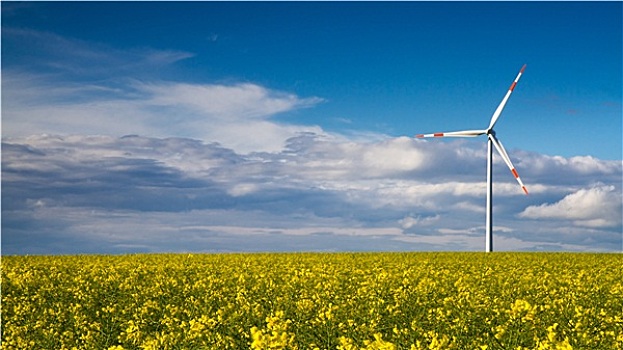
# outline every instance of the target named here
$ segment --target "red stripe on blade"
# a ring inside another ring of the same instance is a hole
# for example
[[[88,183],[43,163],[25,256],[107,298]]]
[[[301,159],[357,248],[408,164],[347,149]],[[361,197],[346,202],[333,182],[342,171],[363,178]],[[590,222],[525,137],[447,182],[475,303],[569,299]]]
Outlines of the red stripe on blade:
[[[509,89],[511,91],[513,91],[517,83],[515,82],[513,82]]]
[[[434,137],[443,137],[444,135],[444,133],[434,133]]]
[[[528,191],[526,187],[524,186],[522,186],[522,188],[526,195],[528,195]]]
[[[516,170],[514,168],[512,169],[511,170],[511,171],[515,178],[518,178],[519,176]]]
[[[423,134],[420,134],[416,135],[416,138],[422,138],[425,136]]]

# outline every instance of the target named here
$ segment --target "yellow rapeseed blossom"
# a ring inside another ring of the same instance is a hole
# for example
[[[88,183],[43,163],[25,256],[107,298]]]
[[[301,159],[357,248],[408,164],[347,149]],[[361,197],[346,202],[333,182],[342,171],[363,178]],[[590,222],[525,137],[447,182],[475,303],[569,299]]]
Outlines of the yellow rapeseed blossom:
[[[520,320],[524,322],[531,321],[534,319],[536,308],[529,303],[528,301],[520,299],[516,299],[511,307],[510,314],[511,318],[522,319]]]
[[[372,341],[367,341],[369,340],[364,341],[365,347],[366,350],[396,350],[396,345],[390,342],[386,341],[382,339],[383,335],[379,333],[375,333],[377,334],[374,334],[374,340]]]
[[[2,349],[97,349],[120,350],[161,349],[304,349],[323,350],[408,349],[413,350],[452,349],[513,349],[518,350],[623,349],[623,256],[618,254],[514,253],[375,253],[293,254],[167,254],[108,256],[8,256],[1,259]]]
[[[299,349],[295,341],[295,334],[290,332],[288,328],[292,325],[290,320],[286,320],[283,311],[277,311],[274,315],[266,317],[266,328],[261,330],[256,327],[251,327],[251,336],[252,340],[251,345],[251,349],[258,350],[262,350],[269,349],[273,350],[286,349]]]

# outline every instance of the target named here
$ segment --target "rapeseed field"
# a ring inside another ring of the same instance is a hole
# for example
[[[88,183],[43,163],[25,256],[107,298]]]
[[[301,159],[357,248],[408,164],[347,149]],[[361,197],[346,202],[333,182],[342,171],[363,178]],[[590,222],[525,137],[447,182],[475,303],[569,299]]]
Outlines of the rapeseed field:
[[[337,349],[341,350],[370,349],[623,349],[623,254],[517,253],[372,253],[290,254],[169,254],[110,256],[2,256],[1,309],[1,349]]]

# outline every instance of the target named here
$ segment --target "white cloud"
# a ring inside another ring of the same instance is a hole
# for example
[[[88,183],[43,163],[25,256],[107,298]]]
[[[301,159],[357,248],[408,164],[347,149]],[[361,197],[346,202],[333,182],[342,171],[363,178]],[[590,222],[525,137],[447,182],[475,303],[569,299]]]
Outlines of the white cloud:
[[[168,106],[181,107],[211,118],[226,121],[247,121],[254,118],[262,119],[280,113],[300,108],[313,106],[323,100],[319,98],[306,98],[302,99],[293,94],[274,91],[258,85],[249,83],[242,83],[230,85],[174,83],[164,82],[166,83],[144,83],[135,85],[138,90],[152,95],[144,104],[152,106]]]
[[[250,194],[258,191],[260,187],[256,184],[250,183],[238,183],[240,184],[236,184],[230,189],[228,191],[229,194],[235,197],[238,197]]]
[[[598,172],[601,173],[611,173],[617,170],[612,167],[610,162],[605,162],[590,156],[578,156],[567,158],[559,156],[548,156],[544,155],[539,158],[532,161],[529,164],[533,171],[548,171],[548,169],[552,169],[552,165],[554,165],[556,169],[567,169],[579,174],[590,174]]]
[[[600,185],[589,188],[584,188],[566,196],[558,202],[551,204],[544,204],[527,207],[519,216],[524,218],[541,219],[571,220],[575,225],[589,227],[613,227],[620,226],[622,222],[622,199],[621,190],[612,185]]]
[[[321,102],[320,98],[300,98],[295,95],[273,90],[254,84],[247,83],[230,85],[173,83],[169,82],[138,83],[134,82],[113,87],[91,85],[77,86],[70,84],[50,81],[48,77],[9,71],[3,73],[3,136],[8,137],[42,134],[74,134],[122,136],[128,134],[162,137],[172,136],[197,138],[218,142],[239,152],[267,151],[274,152],[283,149],[287,139],[304,132],[323,133],[321,127],[278,123],[270,119],[276,114],[312,106]],[[107,92],[93,96],[94,90]]]
[[[411,171],[419,168],[422,164],[424,160],[423,153],[416,148],[411,138],[403,137],[391,139],[372,146],[365,149],[362,155],[362,161],[365,166],[372,171],[381,173],[386,172],[396,172]]]
[[[284,147],[288,139],[301,133],[311,132],[316,133],[325,133],[319,126],[294,125],[286,125],[266,120],[254,120],[246,121],[240,120],[236,123],[224,123],[214,122],[208,119],[190,124],[194,126],[194,132],[182,132],[198,138],[214,141],[219,143],[238,152],[246,154],[254,152],[280,152]]]
[[[439,221],[440,217],[439,215],[430,216],[426,217],[418,216],[415,217],[411,216],[407,216],[400,220],[399,221],[402,228],[406,230],[419,226],[426,226],[431,225]]]
[[[297,154],[296,166],[299,174],[310,181],[329,182],[328,187],[337,184],[349,186],[348,184],[342,184],[339,180],[344,178],[369,179],[377,179],[387,177],[394,177],[398,174],[404,175],[421,168],[425,161],[426,155],[417,145],[414,140],[406,137],[392,138],[386,137],[375,142],[350,140],[340,135],[327,135],[305,134],[289,140],[289,150]]]

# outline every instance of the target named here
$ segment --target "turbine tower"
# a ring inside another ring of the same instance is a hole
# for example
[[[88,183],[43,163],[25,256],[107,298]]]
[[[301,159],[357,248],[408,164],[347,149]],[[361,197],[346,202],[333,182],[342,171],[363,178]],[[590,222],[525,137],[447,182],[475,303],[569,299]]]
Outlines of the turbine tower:
[[[474,137],[482,135],[487,135],[488,140],[487,157],[487,191],[486,204],[485,247],[485,252],[491,252],[493,244],[492,237],[492,164],[493,148],[494,146],[527,196],[528,192],[527,189],[521,180],[508,155],[502,144],[497,137],[493,129],[518,81],[522,75],[526,67],[525,63],[509,88],[506,94],[492,116],[490,123],[487,129],[481,130],[472,130],[416,135],[417,138],[438,137]]]

